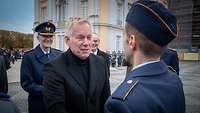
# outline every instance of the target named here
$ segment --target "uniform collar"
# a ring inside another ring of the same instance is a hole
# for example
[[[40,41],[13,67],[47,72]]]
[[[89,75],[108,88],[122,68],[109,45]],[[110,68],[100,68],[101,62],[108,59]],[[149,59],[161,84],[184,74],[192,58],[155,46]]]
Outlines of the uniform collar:
[[[40,47],[44,54],[49,54],[50,52],[50,47],[47,52],[41,47],[41,44]]]
[[[138,68],[146,65],[149,64],[157,62],[161,61],[160,60],[157,60],[153,61],[149,61],[138,65],[132,68],[131,71],[132,71]]]
[[[50,53],[51,50],[48,51],[50,52],[46,52],[43,50],[42,49],[39,44],[35,49],[36,51],[36,56],[39,58],[45,55],[45,53],[51,54]]]
[[[167,65],[162,61],[150,61],[152,62],[147,62],[143,64],[139,65],[135,68],[129,73],[128,74],[128,78],[131,77],[146,76],[156,76],[162,74],[160,73],[164,73],[168,71]]]

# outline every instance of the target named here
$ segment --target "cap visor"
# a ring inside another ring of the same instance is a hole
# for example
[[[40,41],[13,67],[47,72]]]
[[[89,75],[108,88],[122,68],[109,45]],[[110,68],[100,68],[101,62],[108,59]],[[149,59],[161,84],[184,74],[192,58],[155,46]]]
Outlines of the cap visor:
[[[48,35],[46,36],[51,35],[56,35],[53,33],[39,33],[39,35]]]

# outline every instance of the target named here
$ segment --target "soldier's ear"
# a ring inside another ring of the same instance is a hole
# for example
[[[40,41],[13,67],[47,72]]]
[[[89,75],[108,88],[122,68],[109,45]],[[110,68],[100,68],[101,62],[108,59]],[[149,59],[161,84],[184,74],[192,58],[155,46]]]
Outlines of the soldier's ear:
[[[131,49],[135,48],[136,44],[136,42],[135,35],[133,34],[131,34],[129,38],[129,44],[130,48],[133,48]]]

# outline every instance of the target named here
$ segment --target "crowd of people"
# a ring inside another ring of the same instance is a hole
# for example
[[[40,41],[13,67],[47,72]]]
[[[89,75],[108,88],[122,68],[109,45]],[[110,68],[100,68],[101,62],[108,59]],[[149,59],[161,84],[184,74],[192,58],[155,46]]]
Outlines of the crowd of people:
[[[7,70],[8,69],[10,68],[10,64],[14,64],[16,60],[17,61],[19,59],[21,59],[24,53],[24,51],[22,48],[21,50],[19,49],[10,48],[12,49],[2,48],[0,48],[0,55],[3,55],[7,66]]]
[[[174,57],[174,51],[168,50],[168,45],[177,35],[177,24],[175,16],[162,4],[154,0],[139,0],[133,4],[127,15],[126,20],[123,37],[124,53],[114,52],[110,55],[99,49],[100,38],[96,33],[92,32],[92,26],[88,20],[80,19],[74,19],[66,30],[66,34],[64,40],[69,49],[64,52],[51,47],[53,42],[56,29],[55,25],[49,21],[42,23],[35,27],[34,32],[37,32],[37,37],[39,44],[33,49],[24,53],[16,52],[14,58],[23,55],[20,70],[20,80],[21,86],[28,94],[28,112],[31,113],[185,113],[185,101],[182,83],[178,75],[179,68],[176,68],[178,59],[172,58],[176,60],[171,62],[167,59]],[[9,57],[9,52],[4,49],[1,49],[0,64],[1,69],[0,82],[0,108],[2,113],[18,113],[19,111],[9,98],[8,91],[8,86],[6,70],[11,67],[6,67],[6,57],[10,63],[12,54]],[[114,67],[123,65],[124,64],[128,65],[128,69],[125,80],[121,84],[111,95],[109,77],[110,79],[110,65]]]

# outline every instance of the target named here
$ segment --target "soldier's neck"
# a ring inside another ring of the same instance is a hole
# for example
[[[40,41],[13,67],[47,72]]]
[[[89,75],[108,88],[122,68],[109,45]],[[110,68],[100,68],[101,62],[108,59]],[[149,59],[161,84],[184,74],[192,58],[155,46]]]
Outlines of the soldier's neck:
[[[44,47],[40,46],[40,47],[44,52],[49,53],[50,49],[50,47]]]
[[[160,57],[148,57],[140,53],[134,53],[133,57],[133,61],[132,62],[134,63],[132,63],[134,67],[141,64],[151,61],[155,61],[160,59]]]

